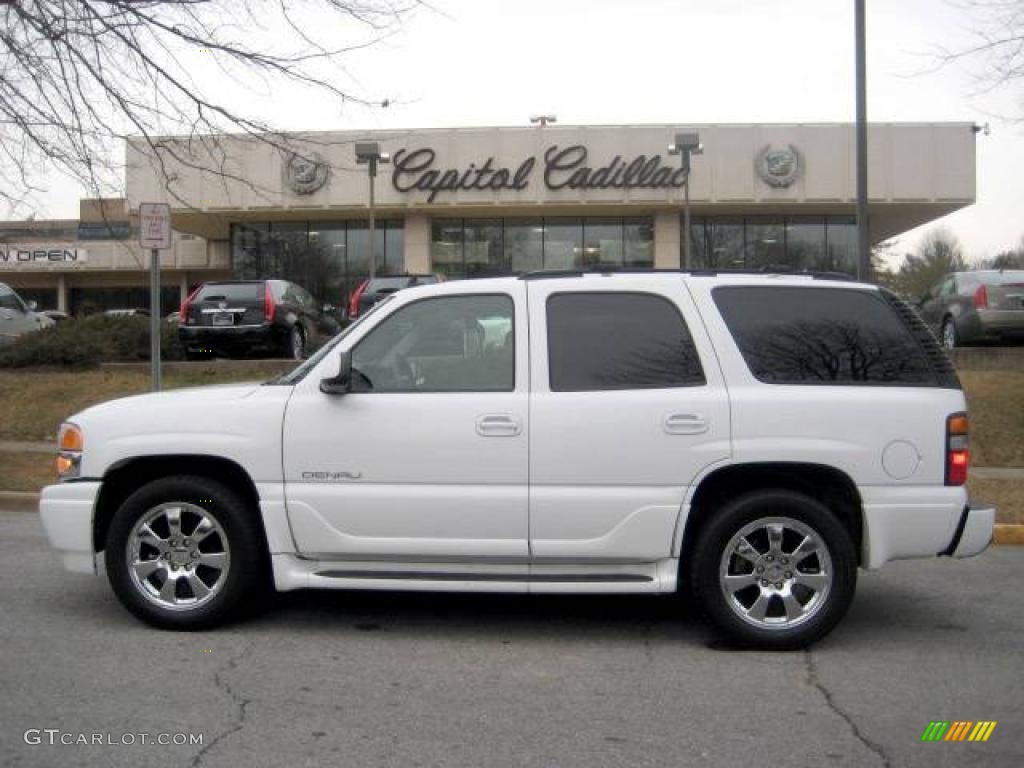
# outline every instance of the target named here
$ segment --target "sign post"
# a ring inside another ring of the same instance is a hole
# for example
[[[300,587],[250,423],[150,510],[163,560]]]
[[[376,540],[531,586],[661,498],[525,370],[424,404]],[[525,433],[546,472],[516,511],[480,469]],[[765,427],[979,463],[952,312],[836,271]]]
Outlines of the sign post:
[[[151,388],[154,392],[161,389],[161,337],[162,317],[160,301],[160,275],[159,250],[170,249],[171,241],[170,208],[168,204],[158,203],[141,203],[139,208],[140,222],[140,244],[143,249],[150,249],[150,334]]]

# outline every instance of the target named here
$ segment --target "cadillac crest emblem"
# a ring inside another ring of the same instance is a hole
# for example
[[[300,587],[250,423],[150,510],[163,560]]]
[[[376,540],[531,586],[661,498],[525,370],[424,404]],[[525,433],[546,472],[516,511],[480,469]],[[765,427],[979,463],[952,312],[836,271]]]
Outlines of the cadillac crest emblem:
[[[285,165],[285,173],[286,181],[290,189],[297,194],[302,195],[312,194],[322,188],[328,180],[329,168],[319,153],[313,152],[292,152],[287,157]]]
[[[794,145],[790,144],[783,148],[773,148],[767,144],[758,154],[755,161],[755,169],[762,180],[771,187],[778,188],[785,188],[791,185],[799,175],[801,168],[801,159],[799,153]]]

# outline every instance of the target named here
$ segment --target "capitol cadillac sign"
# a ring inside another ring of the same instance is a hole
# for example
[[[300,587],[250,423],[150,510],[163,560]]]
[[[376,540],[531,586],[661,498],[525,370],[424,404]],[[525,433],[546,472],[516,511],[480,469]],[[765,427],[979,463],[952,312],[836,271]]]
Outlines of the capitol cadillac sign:
[[[0,244],[0,270],[7,269],[29,269],[33,268],[65,266],[88,262],[88,250],[63,244],[57,245],[44,244],[16,245]]]

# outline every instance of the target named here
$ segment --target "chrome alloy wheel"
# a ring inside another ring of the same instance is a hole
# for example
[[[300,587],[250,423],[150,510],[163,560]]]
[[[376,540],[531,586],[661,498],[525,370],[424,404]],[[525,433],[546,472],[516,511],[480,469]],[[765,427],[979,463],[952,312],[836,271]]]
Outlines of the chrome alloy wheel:
[[[168,502],[149,509],[133,526],[126,545],[127,564],[132,584],[144,598],[162,608],[173,610],[191,610],[210,601],[221,589],[229,573],[230,555],[227,537],[222,527],[211,513],[196,505],[184,502]]]
[[[791,629],[809,620],[823,608],[830,592],[834,576],[831,558],[821,536],[806,524],[788,517],[770,517],[756,520],[743,527],[729,542],[722,556],[719,569],[719,584],[727,603],[734,613],[745,622],[761,629],[776,630]]]

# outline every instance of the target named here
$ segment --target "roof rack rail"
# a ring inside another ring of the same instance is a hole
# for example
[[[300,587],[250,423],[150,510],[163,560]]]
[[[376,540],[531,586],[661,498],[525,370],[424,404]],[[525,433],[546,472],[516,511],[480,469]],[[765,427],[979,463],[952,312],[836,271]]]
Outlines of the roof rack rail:
[[[688,269],[668,268],[647,268],[604,266],[599,266],[589,269],[558,269],[529,271],[519,275],[518,279],[528,281],[569,277],[580,277],[590,274],[604,275],[627,274],[679,274],[706,277],[726,275],[797,276],[815,279],[856,282],[857,278],[845,272],[788,269],[784,267],[746,268],[733,269],[703,268]]]

